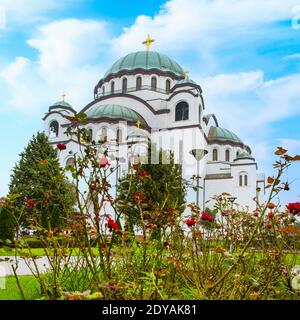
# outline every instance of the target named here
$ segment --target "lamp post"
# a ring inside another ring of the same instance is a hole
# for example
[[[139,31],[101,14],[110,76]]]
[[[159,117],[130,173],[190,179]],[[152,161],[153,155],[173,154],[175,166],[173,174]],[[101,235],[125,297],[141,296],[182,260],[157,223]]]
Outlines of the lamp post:
[[[232,254],[233,250],[233,246],[231,236],[229,239],[229,253]],[[234,197],[228,197],[228,199],[231,204],[231,210],[233,209],[233,205],[234,201],[238,198]]]
[[[199,178],[200,172],[200,160],[202,160],[207,153],[208,155],[208,151],[204,149],[192,149],[190,152],[190,154],[192,154],[196,160],[197,162],[197,184],[196,199],[196,203],[199,208],[200,203],[199,198],[199,191],[200,185],[199,181],[200,177]],[[203,209],[204,211],[204,208]]]

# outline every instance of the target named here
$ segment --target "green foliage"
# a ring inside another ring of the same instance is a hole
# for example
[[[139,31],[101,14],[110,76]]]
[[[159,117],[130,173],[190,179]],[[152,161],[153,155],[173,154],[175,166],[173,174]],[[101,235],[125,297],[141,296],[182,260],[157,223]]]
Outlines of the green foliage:
[[[141,226],[146,222],[158,231],[162,228],[169,226],[173,222],[175,218],[179,217],[184,210],[185,206],[186,185],[182,177],[182,170],[180,165],[174,163],[174,155],[170,152],[156,149],[154,145],[149,145],[148,154],[148,158],[145,164],[140,164],[134,165],[131,172],[122,178],[118,186],[118,196],[116,202],[118,209],[124,212],[126,219],[126,225],[128,229],[132,231],[135,226]],[[151,163],[151,159],[158,159],[157,164]],[[143,214],[141,216],[141,207]]]
[[[0,239],[6,241],[4,240],[8,240],[13,241],[15,232],[15,223],[14,218],[12,213],[12,209],[8,206],[4,205],[0,205]]]
[[[49,143],[48,139],[44,133],[38,133],[31,140],[25,149],[20,155],[20,160],[14,167],[9,187],[9,195],[11,199],[15,199],[16,204],[14,212],[17,220],[22,226],[26,226],[30,225],[29,219],[36,216],[40,225],[47,228],[52,228],[60,226],[65,222],[63,218],[71,214],[74,201],[73,189],[60,168],[57,156],[57,151]],[[26,205],[31,198],[34,202],[34,208]]]

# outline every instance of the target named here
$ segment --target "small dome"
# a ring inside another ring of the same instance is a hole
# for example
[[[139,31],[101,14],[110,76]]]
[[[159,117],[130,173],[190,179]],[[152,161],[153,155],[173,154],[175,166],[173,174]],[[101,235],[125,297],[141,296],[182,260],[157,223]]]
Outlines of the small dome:
[[[245,151],[242,152],[236,157],[235,162],[236,160],[249,159],[253,159],[254,161],[254,159],[251,154]]]
[[[131,71],[136,69],[153,70],[158,70],[164,72],[170,72],[180,77],[184,76],[183,69],[179,65],[179,64],[167,56],[163,54],[153,51],[140,51],[131,53],[121,58],[115,62],[112,66],[106,73],[104,77],[105,78],[110,75],[118,73],[118,72],[126,70]]]
[[[242,140],[235,134],[232,132],[224,128],[223,128],[212,126],[209,131],[208,138],[210,140],[211,140],[230,141],[236,143],[243,144]]]
[[[186,79],[182,79],[176,82],[176,85],[186,84],[190,84],[197,85],[196,82],[195,82],[189,78],[184,78]]]
[[[74,109],[73,108],[73,107],[68,103],[64,101],[60,101],[55,103],[50,107],[65,107]]]
[[[120,119],[129,121],[136,122],[139,120],[142,124],[146,124],[146,122],[143,118],[143,117],[133,110],[127,107],[119,105],[111,104],[108,104],[104,105],[97,105],[93,106],[86,111],[86,114],[89,119],[105,118]]]

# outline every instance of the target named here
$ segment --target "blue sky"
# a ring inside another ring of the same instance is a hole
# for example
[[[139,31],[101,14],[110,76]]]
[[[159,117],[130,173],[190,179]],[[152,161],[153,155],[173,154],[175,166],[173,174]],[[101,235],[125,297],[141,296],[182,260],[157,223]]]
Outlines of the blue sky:
[[[300,18],[300,4],[299,0],[168,0],[122,0],[109,1],[95,0],[0,0],[0,139],[2,146],[0,162],[0,195],[6,195],[11,168],[32,135],[43,128],[42,117],[49,105],[58,100],[62,90],[67,93],[67,100],[78,110],[93,99],[93,87],[117,58],[132,51],[143,49],[142,42],[148,33],[156,40],[152,48],[173,57],[182,67],[189,69],[191,78],[198,82],[203,90],[207,113],[216,113],[220,125],[233,131],[251,146],[260,168],[267,175],[272,174],[273,152],[280,145],[289,149],[292,154],[300,153]],[[299,201],[300,189],[300,165],[296,164],[289,171],[289,180],[295,180],[290,191],[281,197],[282,202]]]

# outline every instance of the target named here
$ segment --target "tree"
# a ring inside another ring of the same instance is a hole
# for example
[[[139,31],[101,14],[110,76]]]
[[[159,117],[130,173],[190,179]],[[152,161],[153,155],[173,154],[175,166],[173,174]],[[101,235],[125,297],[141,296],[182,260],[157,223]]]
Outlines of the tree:
[[[2,201],[0,201],[0,239],[4,241],[7,240],[13,241],[15,232],[15,224],[14,219],[11,208],[10,208],[6,202]]]
[[[9,187],[9,197],[15,199],[15,219],[24,227],[30,225],[30,218],[36,218],[38,223],[45,228],[55,228],[64,224],[64,218],[73,212],[74,199],[73,188],[64,175],[62,170],[59,165],[57,150],[50,146],[49,141],[45,134],[38,132],[30,141],[25,149],[20,155],[20,160],[14,167]]]
[[[141,164],[133,165],[132,170],[120,180],[118,187],[118,193],[116,201],[116,205],[119,211],[124,213],[126,220],[126,228],[133,233],[134,226],[141,226],[146,223],[147,225],[156,229],[155,236],[159,236],[161,229],[171,225],[174,220],[181,215],[185,207],[185,202],[186,186],[182,176],[182,170],[181,165],[174,163],[174,157],[171,152],[160,150],[158,151],[154,145],[149,145],[147,158],[148,158],[147,164]],[[151,164],[151,157],[159,159],[158,164]]]

